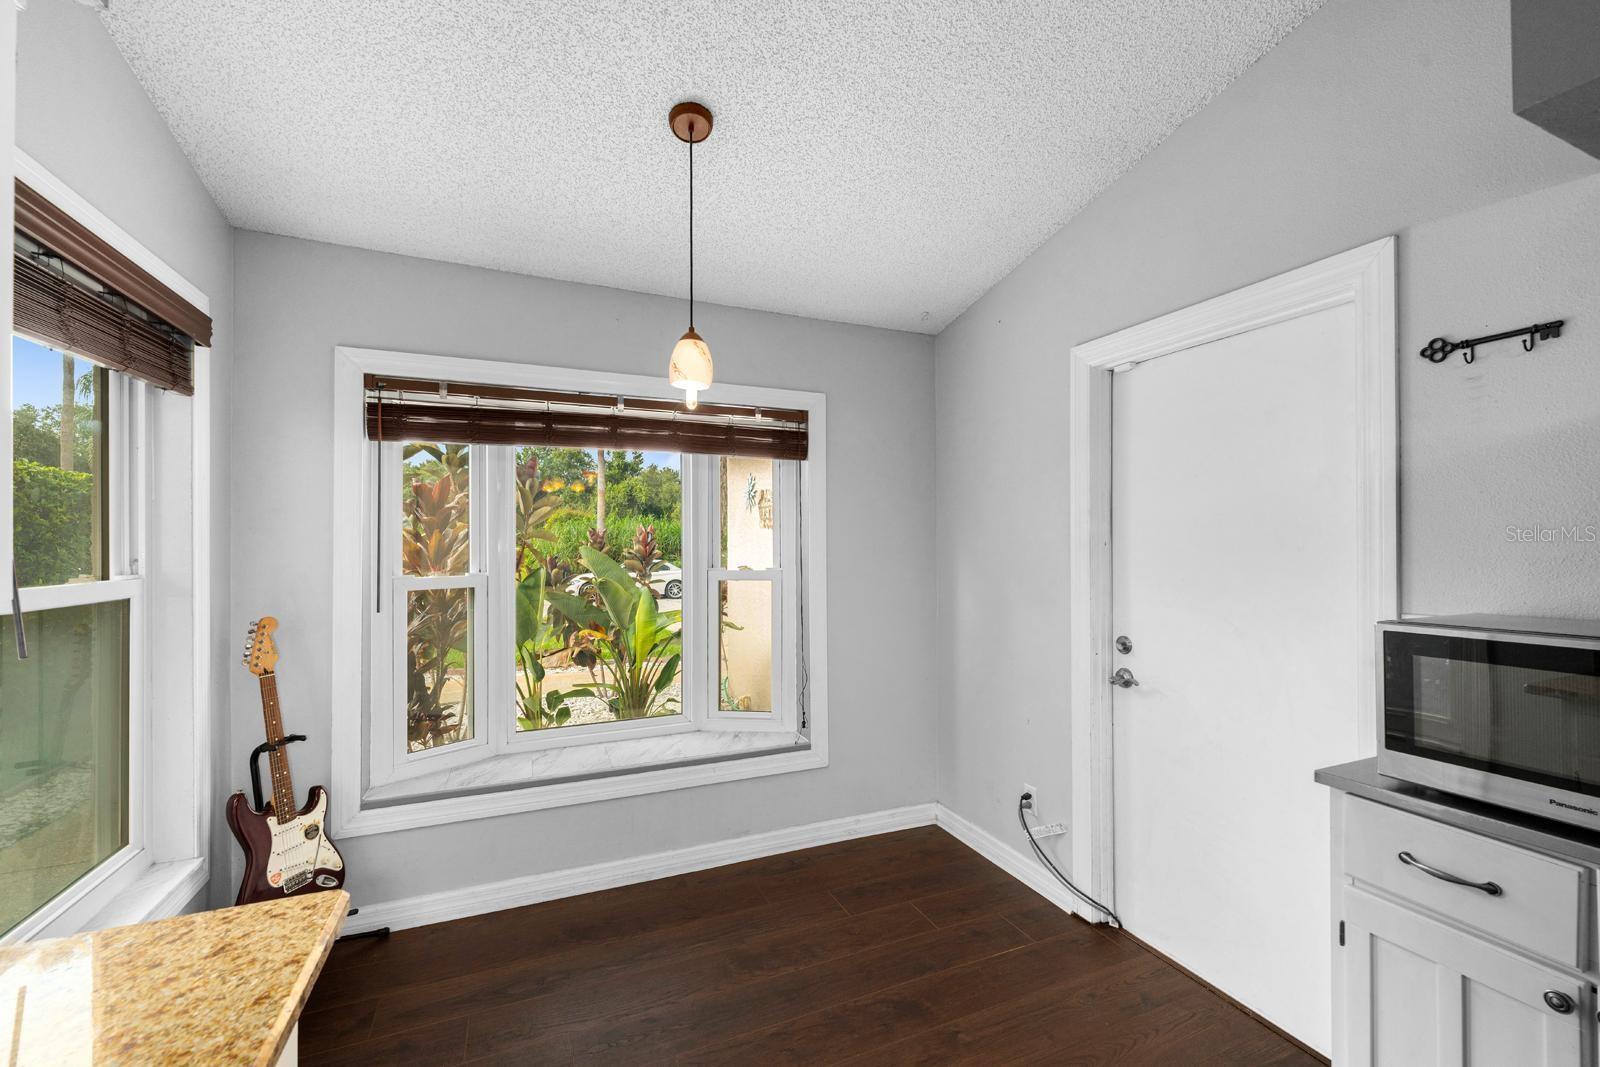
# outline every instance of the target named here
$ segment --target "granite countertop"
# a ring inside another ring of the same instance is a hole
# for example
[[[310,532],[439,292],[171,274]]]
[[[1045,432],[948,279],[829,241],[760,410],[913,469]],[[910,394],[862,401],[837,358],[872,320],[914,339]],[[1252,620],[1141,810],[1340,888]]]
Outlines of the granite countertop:
[[[348,893],[337,891],[309,894],[0,949],[0,1061],[8,1064],[233,1064],[269,1067],[277,1061],[348,912]]]
[[[1544,818],[1399,780],[1379,773],[1375,757],[1316,770],[1314,779],[1323,785],[1494,838],[1553,854],[1587,865],[1600,867],[1600,833],[1570,824]]]

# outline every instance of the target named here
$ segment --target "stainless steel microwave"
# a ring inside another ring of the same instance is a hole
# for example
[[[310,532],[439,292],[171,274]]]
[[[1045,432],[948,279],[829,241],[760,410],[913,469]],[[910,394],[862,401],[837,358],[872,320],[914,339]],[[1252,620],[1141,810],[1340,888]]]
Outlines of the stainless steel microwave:
[[[1600,622],[1466,614],[1379,623],[1379,769],[1381,774],[1600,831]]]

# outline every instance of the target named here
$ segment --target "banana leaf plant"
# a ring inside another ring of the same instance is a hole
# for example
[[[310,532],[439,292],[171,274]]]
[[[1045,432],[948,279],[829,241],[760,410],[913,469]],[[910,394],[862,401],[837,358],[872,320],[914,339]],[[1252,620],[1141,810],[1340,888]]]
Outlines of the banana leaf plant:
[[[518,727],[525,730],[563,726],[570,720],[571,710],[564,705],[568,695],[559,692],[543,693],[543,684],[546,673],[543,659],[563,647],[559,622],[549,609],[547,593],[549,574],[542,566],[535,566],[519,581],[516,592],[516,635]]]
[[[582,627],[573,635],[575,661],[588,666],[592,682],[572,688],[566,696],[593,696],[602,700],[617,720],[634,719],[671,712],[678,701],[667,692],[677,678],[681,660],[680,611],[659,611],[654,595],[615,560],[589,546],[581,549],[582,559],[594,577],[597,604],[550,587],[544,593],[556,612]]]

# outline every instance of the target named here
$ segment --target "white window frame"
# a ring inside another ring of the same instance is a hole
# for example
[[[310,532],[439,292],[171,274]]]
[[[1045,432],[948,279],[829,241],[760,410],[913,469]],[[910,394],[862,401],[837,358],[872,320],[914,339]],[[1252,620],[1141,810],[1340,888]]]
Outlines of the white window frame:
[[[721,495],[713,478],[719,456],[693,456],[697,483],[709,483],[696,496],[698,506],[704,510],[703,535],[696,538],[697,549],[705,554],[705,563],[696,569],[698,593],[706,607],[700,614],[704,646],[693,697],[703,717],[701,729],[762,732],[793,732],[799,729],[798,698],[799,619],[798,562],[799,545],[796,502],[800,489],[800,465],[793,461],[773,461],[775,566],[759,570],[730,568],[720,566]],[[772,710],[728,711],[721,709],[720,674],[721,619],[709,606],[717,601],[720,583],[725,582],[769,582],[772,587]]]
[[[212,781],[211,728],[213,635],[211,615],[210,372],[207,347],[195,348],[193,397],[169,395],[124,377],[112,376],[108,441],[108,576],[103,580],[21,590],[22,613],[120,600],[129,602],[128,751],[127,844],[0,937],[4,944],[175,915],[207,885]],[[189,522],[194,552],[184,575],[155,563],[147,533],[163,475],[154,462],[162,426],[176,416],[187,416],[191,430]],[[207,296],[18,147],[12,155],[14,175],[203,312],[210,313]],[[152,662],[190,658],[194,674],[181,685],[185,699],[152,701]],[[9,472],[0,491],[0,572],[9,575],[14,549]],[[0,380],[0,409],[9,413],[12,401],[8,328],[8,353]],[[12,444],[9,424],[0,435],[0,472],[11,470]],[[10,589],[0,600],[0,616],[12,613]],[[6,268],[4,306],[10,310],[12,277]],[[8,202],[0,218],[9,227],[14,221]],[[160,804],[149,784],[163,782]],[[185,632],[192,638],[192,648],[181,648]]]
[[[471,677],[474,731],[471,739],[415,753],[407,752],[405,735],[407,598],[410,592],[432,589],[469,589],[474,593],[473,634],[488,635],[495,601],[491,592],[499,569],[490,570],[493,554],[487,515],[489,508],[483,472],[487,450],[482,446],[469,447],[469,562],[465,574],[421,576],[404,575],[401,560],[403,444],[388,443],[373,449],[378,455],[378,476],[383,479],[382,513],[377,524],[383,580],[376,602],[370,687],[374,707],[392,707],[394,715],[374,715],[369,727],[371,776],[374,781],[402,780],[471,762],[492,748],[492,733],[484,724],[488,672],[479,668],[495,649],[487,640],[472,650]]]
[[[770,713],[720,713],[714,701],[715,664],[685,661],[680,714],[638,721],[516,732],[509,631],[492,625],[477,654],[480,664],[505,662],[504,674],[480,668],[474,681],[500,690],[476,707],[477,733],[488,735],[486,750],[468,758],[536,754],[544,750],[666,733],[736,729],[797,735],[786,749],[775,735],[772,750],[744,757],[573,780],[513,782],[481,793],[366,803],[367,792],[412,774],[388,756],[373,757],[372,747],[384,732],[368,709],[393,705],[393,669],[372,666],[387,657],[372,649],[373,634],[394,621],[379,618],[393,590],[379,598],[373,584],[392,581],[388,567],[380,576],[371,559],[373,480],[380,473],[362,423],[365,374],[442,378],[539,389],[562,389],[681,399],[661,378],[340,346],[334,350],[334,651],[333,706],[360,709],[360,713],[335,716],[332,779],[334,832],[348,837],[827,766],[825,400],[821,393],[718,384],[716,401],[807,411],[811,449],[806,463],[779,463],[784,485],[777,492],[789,502],[805,493],[804,507],[780,539],[780,565],[769,572],[732,571],[737,579],[774,579],[777,694],[795,692],[806,656],[806,731],[799,737],[800,711],[792,697]],[[714,457],[684,457],[684,611],[691,613],[691,599],[708,597],[709,569],[693,570],[715,542],[715,515],[705,481]],[[474,528],[474,553],[481,542],[485,608],[509,618],[512,523],[508,512]],[[510,508],[513,448],[486,449],[484,463],[473,462],[473,506]],[[801,653],[798,618],[803,599],[808,633]],[[398,501],[398,479],[384,482],[384,498]],[[478,492],[479,482],[502,491]]]

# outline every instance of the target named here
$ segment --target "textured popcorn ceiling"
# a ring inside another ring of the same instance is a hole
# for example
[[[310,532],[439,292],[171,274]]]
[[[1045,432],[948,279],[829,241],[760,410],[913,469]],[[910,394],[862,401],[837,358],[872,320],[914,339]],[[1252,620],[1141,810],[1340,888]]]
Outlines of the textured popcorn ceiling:
[[[1305,17],[1321,0],[1002,0],[951,2],[589,0],[559,4],[486,0],[115,0],[103,20],[225,214],[242,228],[654,293],[685,294],[686,148],[667,131],[665,112],[678,99],[699,98],[715,111],[716,131],[697,152],[697,296],[712,302],[935,333]]]

